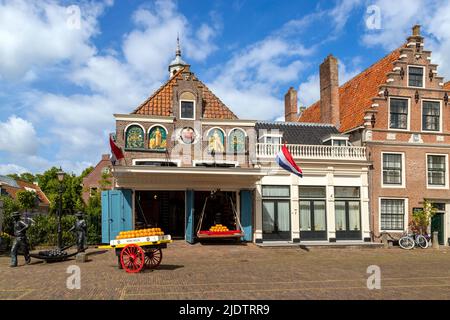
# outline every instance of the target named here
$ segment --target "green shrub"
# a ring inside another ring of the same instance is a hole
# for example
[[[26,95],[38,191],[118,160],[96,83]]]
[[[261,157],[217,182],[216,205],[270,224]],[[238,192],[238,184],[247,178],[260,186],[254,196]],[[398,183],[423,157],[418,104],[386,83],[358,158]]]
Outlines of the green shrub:
[[[38,215],[32,218],[34,222],[29,229],[27,233],[30,244],[33,247],[40,245],[51,246],[56,246],[58,236],[57,232],[58,228],[58,220],[57,216],[53,215]],[[74,216],[66,215],[61,217],[62,241],[62,245],[65,246],[72,244],[75,244],[76,239],[73,233],[68,231],[73,225],[76,219]]]

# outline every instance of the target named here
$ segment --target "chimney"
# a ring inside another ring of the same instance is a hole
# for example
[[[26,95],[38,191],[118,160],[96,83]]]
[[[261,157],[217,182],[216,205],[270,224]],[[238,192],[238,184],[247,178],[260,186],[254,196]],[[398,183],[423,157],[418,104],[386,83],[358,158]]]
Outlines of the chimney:
[[[297,99],[297,91],[292,87],[290,87],[288,91],[285,95],[285,122],[295,122],[298,120]]]
[[[331,124],[339,128],[340,124],[339,94],[338,65],[337,59],[333,56],[329,55],[320,66],[320,100],[321,122]]]
[[[102,157],[102,161],[106,160],[110,160],[110,155],[108,154],[103,154]]]

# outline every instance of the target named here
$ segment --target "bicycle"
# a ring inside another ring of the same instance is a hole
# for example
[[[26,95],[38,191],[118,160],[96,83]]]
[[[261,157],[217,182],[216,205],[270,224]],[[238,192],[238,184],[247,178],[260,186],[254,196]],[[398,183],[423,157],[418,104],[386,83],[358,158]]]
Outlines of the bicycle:
[[[406,232],[399,240],[399,246],[404,249],[408,250],[413,249],[416,245],[423,249],[424,249],[428,248],[430,241],[429,236],[425,236],[421,234],[417,234],[411,233]]]

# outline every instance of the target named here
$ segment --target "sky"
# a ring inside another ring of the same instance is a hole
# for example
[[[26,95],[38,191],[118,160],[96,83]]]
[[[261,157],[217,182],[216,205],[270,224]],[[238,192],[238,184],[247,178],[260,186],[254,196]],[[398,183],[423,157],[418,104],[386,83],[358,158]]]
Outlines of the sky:
[[[116,129],[113,114],[131,112],[168,79],[168,65],[175,55],[176,39],[179,33],[183,59],[191,65],[191,69],[239,118],[259,120],[282,120],[284,113],[284,95],[291,86],[299,90],[299,104],[308,106],[319,98],[319,64],[331,53],[339,59],[339,78],[341,85],[405,42],[414,24],[421,24],[426,48],[433,51],[432,62],[439,64],[438,73],[449,80],[450,74],[450,45],[450,1],[438,0],[295,0],[188,0],[140,1],[136,0],[68,1],[50,1],[0,0],[0,174],[31,172],[40,173],[53,166],[78,174],[86,167],[97,164],[103,153],[109,153],[108,135]]]

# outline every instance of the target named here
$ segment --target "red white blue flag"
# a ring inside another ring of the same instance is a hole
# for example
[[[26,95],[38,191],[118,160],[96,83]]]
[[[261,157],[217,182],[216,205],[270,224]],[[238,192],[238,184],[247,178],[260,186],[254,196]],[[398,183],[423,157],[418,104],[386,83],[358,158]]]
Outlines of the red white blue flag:
[[[281,150],[278,153],[276,157],[276,161],[281,167],[290,172],[300,177],[303,177],[303,173],[301,168],[296,164],[291,154],[287,148],[286,145],[283,145]]]

